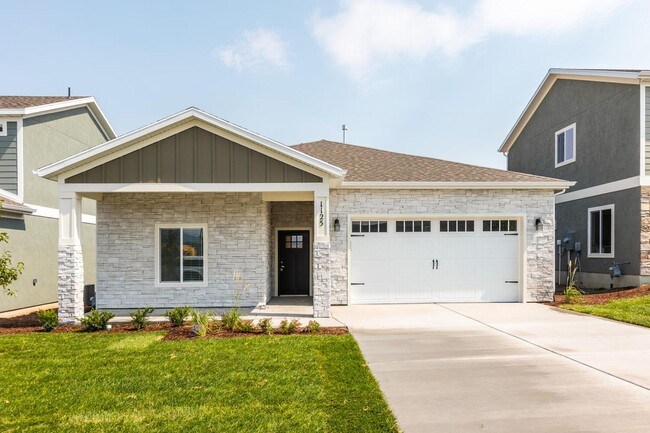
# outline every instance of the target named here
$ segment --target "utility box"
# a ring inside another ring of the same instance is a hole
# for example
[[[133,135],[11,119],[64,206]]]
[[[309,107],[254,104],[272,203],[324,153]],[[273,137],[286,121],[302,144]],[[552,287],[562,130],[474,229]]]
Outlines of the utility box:
[[[575,231],[567,231],[562,238],[562,247],[567,251],[574,251],[576,242],[575,241]]]

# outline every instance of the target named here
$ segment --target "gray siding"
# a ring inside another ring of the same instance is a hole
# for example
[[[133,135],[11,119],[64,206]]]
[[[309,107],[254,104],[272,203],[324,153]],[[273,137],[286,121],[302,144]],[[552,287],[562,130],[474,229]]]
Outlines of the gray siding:
[[[625,274],[638,275],[640,267],[640,246],[639,237],[641,220],[640,219],[640,188],[632,188],[626,190],[559,204],[556,205],[556,239],[561,239],[567,231],[575,231],[575,240],[582,243],[582,252],[580,258],[583,272],[600,273],[607,274],[612,260],[623,261],[631,261],[630,265],[625,265],[622,269]],[[615,204],[614,218],[615,222],[614,245],[614,259],[606,258],[588,259],[588,208],[607,205]],[[566,270],[566,254],[562,259],[562,269]]]
[[[577,182],[572,191],[639,175],[640,142],[639,85],[634,85],[558,79],[508,152],[508,170],[516,171],[569,180]],[[576,122],[576,161],[555,169],[555,132]]]
[[[8,121],[7,124],[7,136],[0,136],[0,188],[12,193],[17,194],[18,190],[17,152],[17,122]]]
[[[243,183],[322,182],[321,178],[274,159],[241,145],[197,127],[193,127],[177,134],[67,179],[66,183]]]

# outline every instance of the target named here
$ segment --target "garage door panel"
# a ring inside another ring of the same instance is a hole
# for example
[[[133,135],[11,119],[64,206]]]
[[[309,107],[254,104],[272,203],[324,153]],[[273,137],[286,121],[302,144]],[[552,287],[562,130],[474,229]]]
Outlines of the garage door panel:
[[[431,232],[395,232],[395,221],[388,221],[388,232],[368,234],[362,237],[351,237],[351,283],[364,283],[359,285],[350,286],[352,303],[457,302],[490,302],[517,301],[519,297],[519,237],[517,233],[483,232],[481,221],[475,221],[475,232],[439,232],[440,222],[433,220]]]

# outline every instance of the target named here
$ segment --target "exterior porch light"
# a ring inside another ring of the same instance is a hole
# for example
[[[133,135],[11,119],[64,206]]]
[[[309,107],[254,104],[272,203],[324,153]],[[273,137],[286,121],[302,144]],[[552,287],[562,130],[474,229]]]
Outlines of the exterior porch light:
[[[338,218],[337,217],[334,221],[334,231],[336,232],[340,232],[341,227],[340,226],[340,222]]]
[[[543,224],[540,217],[536,217],[538,218],[535,218],[535,228],[536,230],[540,230],[543,226]]]

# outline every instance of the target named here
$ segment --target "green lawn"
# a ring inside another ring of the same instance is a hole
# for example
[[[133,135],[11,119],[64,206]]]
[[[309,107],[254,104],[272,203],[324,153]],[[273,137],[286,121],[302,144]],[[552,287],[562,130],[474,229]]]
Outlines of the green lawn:
[[[643,326],[650,327],[650,296],[645,296],[641,297],[614,300],[602,305],[564,305],[560,308],[599,316]]]
[[[36,431],[41,432],[138,432],[142,431],[201,432],[398,432],[395,421],[353,338],[349,335],[262,337],[161,342],[162,333],[151,332],[132,334],[29,334],[0,336],[0,432]]]

